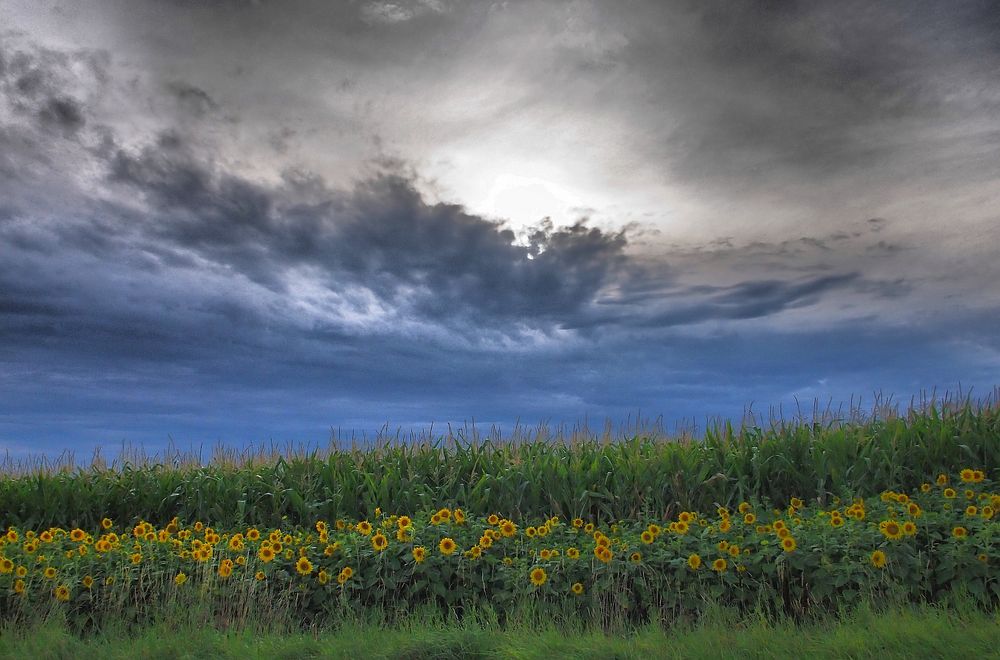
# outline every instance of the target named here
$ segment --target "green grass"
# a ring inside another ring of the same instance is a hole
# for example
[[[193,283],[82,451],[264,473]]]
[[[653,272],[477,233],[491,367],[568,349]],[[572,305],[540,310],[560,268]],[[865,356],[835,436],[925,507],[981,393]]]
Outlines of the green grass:
[[[0,527],[44,528],[50,526],[94,528],[105,515],[123,524],[142,518],[161,526],[177,515],[183,521],[203,520],[222,527],[307,525],[316,519],[365,518],[378,506],[388,511],[418,511],[456,505],[479,512],[495,511],[520,518],[550,514],[608,521],[679,509],[704,511],[746,500],[787,502],[792,495],[822,503],[836,496],[870,496],[889,488],[912,490],[930,475],[972,467],[986,470],[989,478],[1000,479],[1000,402],[993,397],[982,403],[962,402],[925,407],[899,415],[884,412],[843,422],[827,418],[812,422],[713,426],[698,438],[643,434],[623,439],[585,434],[553,439],[543,434],[512,439],[447,437],[419,442],[392,442],[370,447],[287,454],[221,454],[207,464],[176,456],[74,468],[7,463],[0,484]]]
[[[5,630],[0,637],[0,656],[43,658],[312,658],[544,658],[567,657],[592,658],[802,658],[994,658],[1000,643],[1000,617],[970,608],[903,607],[876,613],[868,606],[834,620],[796,624],[786,620],[735,620],[719,612],[696,625],[665,630],[654,626],[619,634],[542,625],[516,625],[500,628],[485,622],[446,622],[417,618],[387,630],[372,623],[358,622],[320,633],[278,633],[179,628],[168,625],[155,625],[131,634],[111,631],[80,639],[53,621],[17,630]]]

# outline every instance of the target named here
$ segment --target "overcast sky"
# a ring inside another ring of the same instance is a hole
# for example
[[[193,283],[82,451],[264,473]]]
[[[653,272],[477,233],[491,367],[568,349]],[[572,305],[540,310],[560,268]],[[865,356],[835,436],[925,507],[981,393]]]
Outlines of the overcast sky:
[[[167,443],[324,442],[332,428],[370,431],[385,422],[406,428],[473,420],[482,425],[657,417],[697,421],[801,401],[890,393],[905,401],[922,390],[967,388],[986,396],[1000,381],[1000,13],[995,2],[501,1],[416,0],[378,1],[0,0],[0,450],[14,455],[140,443],[153,450]]]

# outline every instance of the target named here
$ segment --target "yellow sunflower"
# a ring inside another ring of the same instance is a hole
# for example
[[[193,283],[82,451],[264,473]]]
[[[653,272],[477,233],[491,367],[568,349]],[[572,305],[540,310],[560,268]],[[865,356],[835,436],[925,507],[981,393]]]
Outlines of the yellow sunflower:
[[[422,563],[426,557],[426,549],[422,546],[418,546],[413,548],[412,553],[413,558],[416,563]]]
[[[457,546],[454,540],[449,537],[444,537],[439,543],[439,550],[442,554],[446,556],[450,555],[455,552]]]
[[[692,570],[698,570],[702,563],[701,556],[695,553],[690,555],[687,559],[687,563],[688,567]]]
[[[530,580],[533,585],[537,587],[545,583],[547,579],[547,575],[544,569],[540,567],[535,567],[530,573]]]
[[[870,557],[870,561],[873,567],[881,569],[885,567],[887,562],[887,558],[885,553],[881,550],[875,550]]]
[[[313,569],[313,565],[307,557],[300,557],[295,564],[295,568],[298,573],[303,576],[309,575]]]
[[[577,582],[572,585],[571,590],[573,594],[578,596],[584,594],[584,588],[583,583]]]
[[[887,539],[894,540],[898,540],[903,536],[903,532],[901,526],[893,520],[888,520],[880,524],[880,530]]]

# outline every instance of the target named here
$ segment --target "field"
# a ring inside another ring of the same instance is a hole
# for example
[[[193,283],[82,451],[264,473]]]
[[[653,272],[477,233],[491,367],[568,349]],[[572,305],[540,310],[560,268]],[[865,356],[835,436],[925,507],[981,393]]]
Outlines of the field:
[[[107,644],[110,629],[141,637],[152,626],[192,630],[247,631],[282,645],[305,631],[337,636],[348,626],[408,630],[416,611],[453,629],[498,630],[494,638],[516,646],[515,629],[548,630],[578,630],[581,635],[682,634],[698,640],[700,622],[726,620],[728,629],[791,625],[817,637],[843,634],[814,626],[854,617],[859,604],[874,611],[890,608],[934,621],[964,613],[962,621],[994,630],[1000,595],[1000,415],[996,406],[964,403],[858,421],[713,428],[702,438],[571,439],[394,444],[274,458],[251,456],[239,461],[141,463],[58,469],[11,465],[0,486],[0,616],[10,644],[31,644],[22,631],[31,629],[54,645]]]

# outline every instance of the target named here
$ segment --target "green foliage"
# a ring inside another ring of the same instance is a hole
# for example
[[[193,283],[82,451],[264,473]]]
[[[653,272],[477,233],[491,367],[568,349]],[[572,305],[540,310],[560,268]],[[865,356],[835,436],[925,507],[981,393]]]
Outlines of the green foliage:
[[[967,402],[959,406],[936,407],[854,423],[779,423],[769,427],[716,425],[699,440],[666,438],[642,435],[618,441],[576,437],[566,441],[502,441],[495,439],[469,442],[448,438],[432,443],[401,443],[250,461],[219,460],[206,464],[127,463],[117,468],[95,466],[73,470],[22,470],[0,480],[0,526],[44,527],[58,525],[93,528],[104,515],[124,523],[143,517],[160,526],[173,518],[210,520],[219,527],[305,525],[318,518],[364,517],[377,506],[396,511],[422,511],[441,504],[462,505],[477,511],[503,511],[520,518],[550,514],[608,521],[644,515],[665,515],[680,509],[704,510],[745,500],[787,501],[793,495],[821,503],[839,495],[868,495],[889,488],[914,488],[926,474],[938,471],[952,472],[967,465],[983,466],[993,478],[1000,478],[1000,408],[995,404],[975,407]]]

